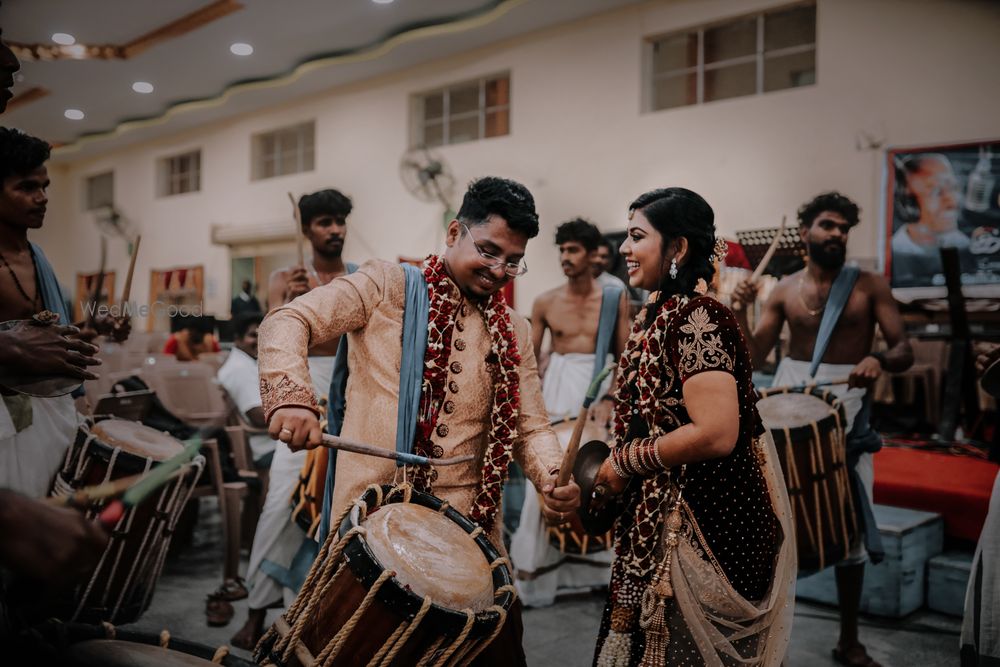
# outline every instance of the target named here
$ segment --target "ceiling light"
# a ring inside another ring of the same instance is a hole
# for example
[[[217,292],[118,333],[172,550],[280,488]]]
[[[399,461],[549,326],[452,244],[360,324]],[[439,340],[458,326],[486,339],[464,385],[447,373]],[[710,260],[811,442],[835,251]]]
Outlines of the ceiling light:
[[[374,3],[379,4],[390,4],[395,0],[372,0]]]
[[[252,54],[254,50],[250,44],[244,43],[235,43],[230,46],[230,51],[234,54],[240,56],[248,56]]]
[[[74,36],[69,34],[59,32],[61,33],[54,33],[51,38],[54,43],[65,46],[69,46],[75,44],[76,40]]]
[[[154,87],[151,83],[143,81],[137,81],[132,84],[132,88],[135,92],[144,94],[153,93]]]
[[[68,109],[64,111],[64,115],[67,119],[74,120],[82,120],[85,116],[84,112],[78,109]]]

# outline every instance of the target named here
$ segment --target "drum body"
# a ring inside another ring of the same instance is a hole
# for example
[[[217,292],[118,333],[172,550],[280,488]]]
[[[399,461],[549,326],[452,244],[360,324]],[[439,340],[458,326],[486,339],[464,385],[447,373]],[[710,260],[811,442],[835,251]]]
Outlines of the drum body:
[[[355,504],[349,517],[341,524],[341,535],[330,532],[296,601],[257,646],[257,661],[286,667],[316,664],[359,665],[468,665],[498,634],[515,597],[509,564],[476,525],[441,499],[403,487],[371,486]]]
[[[292,519],[299,525],[309,538],[314,538],[320,522],[330,450],[325,447],[318,447],[308,451],[305,461],[299,475],[299,480],[291,496]]]
[[[115,623],[134,622],[148,608],[177,520],[204,467],[204,459],[198,456],[170,481],[138,505],[127,510],[112,531],[108,546],[89,580],[74,591],[73,599],[64,601],[57,615],[66,620],[93,623],[104,621]],[[154,465],[183,451],[183,445],[174,438],[139,423],[116,419],[85,423],[80,429],[54,484],[52,495],[65,495],[81,488],[148,471]],[[96,519],[104,502],[88,507],[87,516]]]
[[[213,647],[172,636],[165,630],[159,634],[140,632],[109,626],[92,626],[72,623],[59,625],[58,632],[52,632],[56,626],[41,626],[37,628],[39,640],[43,645],[36,649],[36,660],[30,664],[51,664],[47,657],[54,652],[55,658],[50,662],[65,667],[209,667],[213,665],[228,667],[252,667],[252,662],[230,653],[228,647]]]
[[[577,513],[572,511],[569,521],[564,525],[546,527],[550,544],[564,553],[574,555],[588,555],[611,549],[613,544],[613,534],[611,530],[598,535],[591,535],[585,529]],[[584,426],[580,442],[581,446],[593,440],[607,442],[609,434],[606,428],[589,419]],[[558,436],[564,453],[567,447],[578,419],[574,417],[553,422],[552,427]],[[540,497],[539,502],[541,507],[542,502]]]
[[[798,389],[777,388],[761,391],[757,406],[763,422],[773,436],[785,480],[794,519],[800,571],[816,571],[843,560],[860,537],[860,530],[846,464],[846,446],[844,410],[838,399],[828,390],[814,388]]]

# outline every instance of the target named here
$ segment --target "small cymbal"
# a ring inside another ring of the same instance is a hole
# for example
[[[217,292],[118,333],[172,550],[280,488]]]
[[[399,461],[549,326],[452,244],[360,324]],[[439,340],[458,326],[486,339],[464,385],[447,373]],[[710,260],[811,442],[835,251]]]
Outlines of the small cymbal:
[[[595,488],[596,477],[603,463],[610,455],[610,448],[604,442],[593,440],[580,447],[573,471],[574,477],[581,490],[581,505],[577,512],[578,516],[586,531],[593,535],[600,535],[606,533],[612,526],[616,517],[612,508],[615,503],[610,503],[597,513],[591,511],[590,505]]]

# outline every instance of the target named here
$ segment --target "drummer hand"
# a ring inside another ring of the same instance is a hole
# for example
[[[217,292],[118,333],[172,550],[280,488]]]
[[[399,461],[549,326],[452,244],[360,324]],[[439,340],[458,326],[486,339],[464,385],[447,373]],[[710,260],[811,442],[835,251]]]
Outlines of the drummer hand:
[[[748,280],[743,280],[737,284],[731,295],[731,301],[733,304],[738,303],[747,306],[754,303],[756,299],[758,290],[757,284]]]
[[[287,444],[291,450],[312,449],[322,444],[322,431],[319,420],[314,412],[306,408],[288,407],[278,409],[272,414],[268,429],[270,436]]]
[[[79,339],[80,330],[75,327],[54,325],[39,326],[26,321],[17,324],[9,330],[0,333],[0,365],[35,376],[56,375],[88,380],[96,379],[97,375],[88,370],[88,366],[100,365],[101,361],[94,357],[99,348]]]
[[[88,520],[80,513],[72,509],[51,507],[41,502],[11,491],[0,490],[0,531],[5,537],[0,542],[0,564],[18,574],[41,580],[58,588],[83,580],[92,572],[108,542],[108,534],[96,523]]]
[[[867,356],[853,368],[849,376],[849,387],[853,387],[867,388],[873,385],[878,378],[882,373],[882,369],[878,359],[870,356]]]
[[[541,509],[546,522],[552,525],[558,525],[566,522],[570,516],[580,505],[580,488],[572,479],[567,485],[556,487],[557,479],[557,474],[553,474],[542,489],[542,496],[543,504]]]
[[[286,285],[286,293],[289,300],[293,299],[310,291],[308,278],[308,274],[305,268],[301,266],[295,266],[289,272],[288,279]]]
[[[610,425],[613,412],[614,403],[610,398],[600,400],[593,403],[589,410],[590,419],[599,425],[606,428]]]
[[[115,317],[106,312],[100,312],[95,315],[93,323],[93,328],[97,334],[103,335],[112,338],[117,342],[123,342],[129,337],[131,330],[131,322],[129,317],[125,315]]]

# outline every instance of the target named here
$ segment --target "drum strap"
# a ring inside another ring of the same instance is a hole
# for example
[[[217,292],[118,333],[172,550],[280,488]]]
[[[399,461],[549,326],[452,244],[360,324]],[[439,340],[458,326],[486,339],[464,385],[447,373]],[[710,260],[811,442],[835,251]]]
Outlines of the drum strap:
[[[616,285],[605,285],[603,289],[595,352],[594,370],[592,376],[592,380],[596,378],[605,367],[608,353],[611,349],[617,322],[619,305],[623,291],[623,287]]]
[[[71,325],[73,323],[55,273],[40,247],[29,241],[36,268],[36,277],[45,308],[60,315],[59,325]]]
[[[864,541],[869,558],[874,564],[884,559],[884,549],[867,493],[856,469],[860,454],[866,451],[876,451],[881,448],[881,438],[870,428],[870,392],[863,399],[862,408],[855,418],[851,432],[846,436],[847,466],[858,516],[863,530]],[[860,268],[853,266],[845,266],[833,282],[819,328],[809,371],[810,377],[815,377],[832,336],[833,332],[860,274]]]
[[[818,331],[809,373],[810,377],[814,377],[821,363],[831,338],[833,332],[860,274],[860,269],[855,266],[844,266],[834,281],[829,293],[824,312]]]
[[[421,268],[403,263],[405,286],[399,397],[397,415],[396,449],[401,452],[412,453],[421,393],[427,337],[429,302],[426,281]],[[347,376],[347,339],[344,335],[339,344],[334,368],[333,381],[329,394],[328,433],[339,436],[343,423]],[[317,532],[318,543],[322,544],[329,532],[336,464],[336,450],[330,450],[328,461],[321,522]],[[352,273],[358,267],[348,264],[348,272]]]

